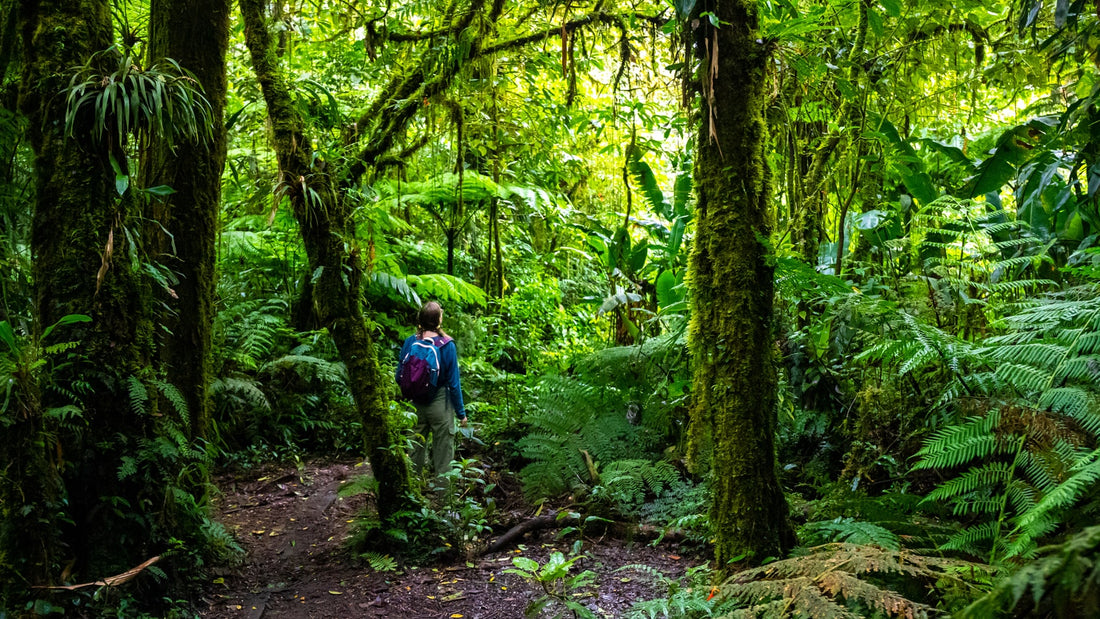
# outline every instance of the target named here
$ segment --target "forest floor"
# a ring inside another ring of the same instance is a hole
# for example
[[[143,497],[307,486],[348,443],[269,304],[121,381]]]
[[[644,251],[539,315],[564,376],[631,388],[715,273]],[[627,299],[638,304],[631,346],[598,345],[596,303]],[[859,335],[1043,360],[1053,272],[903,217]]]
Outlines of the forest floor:
[[[532,531],[516,545],[498,552],[448,563],[416,566],[400,563],[395,571],[377,572],[345,549],[355,517],[365,506],[366,496],[361,494],[344,498],[337,493],[342,484],[368,470],[355,462],[314,463],[299,466],[275,467],[224,476],[217,480],[222,493],[216,503],[216,517],[235,535],[246,554],[241,566],[220,570],[203,595],[203,602],[208,606],[202,617],[253,619],[280,617],[337,618],[354,617],[506,619],[522,619],[526,606],[544,593],[539,586],[502,571],[512,567],[512,557],[524,556],[543,563],[554,550],[568,553],[572,541],[556,539],[554,530]],[[646,574],[634,570],[616,571],[627,564],[646,564],[675,579],[706,559],[667,542],[655,548],[643,541],[632,543],[609,537],[585,539],[582,558],[570,574],[589,569],[597,575],[591,584],[573,592],[572,599],[585,605],[599,617],[621,617],[634,602],[668,594]],[[535,515],[512,496],[503,519],[513,524]]]

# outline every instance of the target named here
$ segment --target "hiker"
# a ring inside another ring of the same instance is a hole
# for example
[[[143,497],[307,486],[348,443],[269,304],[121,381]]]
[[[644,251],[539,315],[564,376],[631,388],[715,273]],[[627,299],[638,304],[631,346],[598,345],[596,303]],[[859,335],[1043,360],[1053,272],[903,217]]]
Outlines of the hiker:
[[[405,397],[412,400],[416,408],[417,420],[415,432],[423,437],[425,442],[416,446],[411,456],[418,474],[422,472],[425,465],[427,439],[430,431],[432,436],[431,449],[431,461],[434,475],[438,476],[448,471],[454,455],[455,416],[465,428],[467,420],[461,388],[457,351],[453,339],[440,329],[444,310],[438,302],[430,301],[421,308],[418,318],[417,332],[405,340],[399,358],[397,380]],[[425,386],[419,374],[425,368],[435,379]],[[425,359],[426,363],[411,361],[415,357]]]

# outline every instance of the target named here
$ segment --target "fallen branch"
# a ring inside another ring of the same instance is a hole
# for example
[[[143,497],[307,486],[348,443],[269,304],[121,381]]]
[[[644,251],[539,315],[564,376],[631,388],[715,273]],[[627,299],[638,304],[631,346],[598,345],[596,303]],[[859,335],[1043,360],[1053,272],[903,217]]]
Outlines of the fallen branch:
[[[63,586],[32,586],[33,589],[66,590],[71,591],[90,586],[104,586],[111,587],[120,585],[130,581],[147,568],[160,560],[161,556],[158,555],[151,558],[137,566],[123,573],[96,581],[73,585]]]
[[[497,552],[510,545],[528,532],[544,528],[560,523],[560,527],[577,523],[577,516],[572,514],[560,515],[556,513],[549,513],[522,522],[514,526],[487,547],[482,554],[489,554]]]
[[[566,513],[550,513],[532,518],[515,525],[482,551],[482,555],[499,552],[517,541],[529,532],[546,528],[562,528],[575,525],[580,519],[579,515],[572,512]],[[675,543],[687,538],[686,532],[681,529],[666,529],[651,525],[609,521],[603,521],[604,531],[613,537],[625,539],[658,539]]]

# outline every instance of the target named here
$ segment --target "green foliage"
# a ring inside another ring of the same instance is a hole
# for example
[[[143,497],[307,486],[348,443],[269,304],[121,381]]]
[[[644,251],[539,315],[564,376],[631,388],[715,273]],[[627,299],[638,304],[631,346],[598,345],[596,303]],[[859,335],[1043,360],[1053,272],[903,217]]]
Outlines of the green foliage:
[[[902,314],[893,337],[869,348],[861,358],[887,360],[901,373],[918,375],[938,367],[952,376],[938,404],[972,414],[934,432],[919,453],[915,469],[955,470],[957,476],[937,488],[926,498],[930,502],[948,502],[956,515],[974,520],[951,537],[943,547],[988,556],[990,560],[1032,554],[1037,540],[1053,531],[1069,508],[1075,505],[1100,477],[1095,453],[1086,446],[1096,439],[1100,423],[1095,415],[1100,398],[1093,368],[1100,360],[1094,342],[1100,329],[1100,298],[1092,286],[1026,301],[996,324],[1004,330],[975,344],[954,337],[907,314]]]
[[[97,143],[111,143],[117,147],[126,145],[128,135],[137,135],[144,143],[155,136],[170,145],[176,138],[196,141],[210,138],[211,116],[210,105],[202,95],[199,83],[174,60],[165,59],[165,66],[156,65],[142,70],[129,49],[112,48],[95,55],[73,75],[67,90],[66,133],[74,138],[78,131],[89,130]],[[113,62],[117,65],[111,73],[98,74],[99,66]],[[119,186],[119,194],[124,193],[125,187]]]
[[[672,617],[680,619],[696,619],[705,617],[722,616],[735,608],[735,604],[732,600],[722,599],[713,599],[713,570],[705,564],[689,568],[681,578],[669,579],[663,572],[646,564],[632,564],[621,567],[618,571],[628,571],[637,572],[647,577],[658,586],[665,589],[664,595],[653,599],[635,602],[626,615],[627,619],[666,619]]]
[[[474,459],[463,458],[452,462],[451,469],[432,480],[433,486],[432,490],[439,499],[439,511],[448,515],[443,521],[448,546],[460,551],[468,558],[476,555],[482,538],[491,533],[490,519],[494,516],[496,504],[493,495],[496,485],[487,479],[487,468]]]
[[[360,445],[359,425],[348,388],[346,370],[342,363],[331,361],[337,355],[324,332],[296,334],[287,324],[287,304],[277,299],[242,300],[220,312],[215,321],[216,356],[214,360],[217,375],[209,387],[214,404],[210,428],[210,442],[227,458],[244,460],[308,448],[325,451],[354,449]]]
[[[676,442],[680,426],[673,421],[686,404],[682,333],[649,339],[644,345],[609,348],[577,361],[571,377],[548,375],[538,382],[532,408],[524,419],[529,428],[516,446],[529,462],[520,473],[526,495],[532,499],[559,495],[570,491],[585,493],[596,488],[592,498],[610,502],[611,509],[637,517],[641,513],[643,498],[659,497],[678,485],[678,471],[663,459],[668,445]]]
[[[0,471],[0,614],[11,604],[28,598],[27,585],[50,574],[59,567],[62,558],[49,552],[59,542],[62,523],[69,517],[62,473],[51,452],[58,447],[58,435],[82,432],[88,423],[78,399],[72,399],[70,404],[50,408],[43,406],[40,399],[41,389],[55,389],[54,370],[79,359],[81,355],[78,342],[65,342],[43,347],[37,339],[17,333],[7,321],[0,321],[0,379],[4,395],[0,410],[0,451],[4,454],[5,462]],[[43,330],[46,335],[62,326],[91,321],[87,315],[68,315]]]
[[[1100,564],[1097,559],[1100,542],[1100,527],[1087,527],[1063,543],[1038,550],[1039,557],[997,582],[993,589],[956,615],[961,619],[979,619],[1001,615],[1007,612],[1010,616],[1093,616],[1100,612],[1098,597],[1100,582]]]
[[[648,460],[628,459],[613,461],[605,466],[599,473],[600,484],[592,489],[592,499],[606,502],[616,511],[629,516],[638,516],[650,497],[660,497],[680,481],[680,473],[675,467],[664,461],[653,462]]]
[[[397,563],[394,558],[389,555],[371,551],[361,553],[360,558],[364,559],[373,571],[382,573],[395,572],[397,569]]]
[[[809,553],[736,573],[716,588],[719,595],[738,600],[744,607],[727,616],[734,617],[772,616],[777,617],[853,618],[867,615],[895,617],[926,617],[937,613],[935,598],[943,596],[956,588],[971,589],[987,577],[988,569],[984,566],[952,559],[882,549],[874,546],[835,543],[811,549]]]
[[[406,280],[418,296],[412,297],[416,306],[421,305],[421,299],[437,299],[446,303],[450,306],[471,306],[480,307],[486,304],[486,295],[481,289],[458,278],[445,274],[425,274],[423,275],[409,275]]]
[[[888,529],[873,523],[859,521],[852,518],[843,518],[839,517],[833,520],[813,522],[803,525],[799,537],[803,544],[812,546],[835,542],[841,542],[856,545],[872,545],[880,547],[885,550],[896,551],[900,550],[901,544],[898,536]]]
[[[1048,278],[1036,277],[1037,267],[1051,261],[1043,252],[1042,240],[1028,234],[1028,225],[1023,222],[1009,220],[1003,211],[988,208],[986,204],[944,196],[929,204],[914,215],[910,230],[916,241],[915,248],[922,262],[925,275],[939,278],[934,287],[939,297],[949,307],[935,306],[937,313],[952,312],[956,319],[966,320],[964,309],[966,305],[1018,299],[1025,292],[1033,293],[1056,284]]]
[[[530,582],[539,584],[545,593],[530,603],[525,611],[525,617],[541,617],[552,616],[558,619],[566,615],[558,607],[563,607],[573,618],[595,619],[596,615],[574,597],[595,581],[595,574],[588,570],[572,576],[568,575],[577,562],[584,559],[585,555],[576,555],[567,559],[561,552],[554,551],[543,565],[527,557],[514,557],[512,561],[514,568],[504,569],[505,573],[514,574]]]

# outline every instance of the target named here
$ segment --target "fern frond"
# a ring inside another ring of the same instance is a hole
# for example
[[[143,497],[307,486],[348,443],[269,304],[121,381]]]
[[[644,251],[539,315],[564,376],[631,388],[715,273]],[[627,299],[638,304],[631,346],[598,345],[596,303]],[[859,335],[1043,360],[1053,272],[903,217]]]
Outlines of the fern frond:
[[[958,497],[973,492],[978,489],[1005,484],[1011,479],[1015,468],[1014,464],[1003,462],[991,462],[972,469],[940,485],[926,497],[925,501],[939,501]]]
[[[891,531],[874,523],[857,521],[851,518],[837,518],[833,520],[807,523],[803,526],[800,538],[805,544],[809,535],[809,543],[818,544],[832,542],[843,542],[851,544],[868,545],[876,545],[888,550],[899,550],[901,546],[900,539]]]
[[[1030,510],[1020,515],[1016,522],[1018,529],[1025,529],[1032,525],[1037,519],[1052,511],[1071,507],[1084,492],[1093,488],[1100,477],[1100,449],[1097,449],[1081,460],[1075,467],[1075,471],[1073,475],[1050,491]]]
[[[998,453],[1004,453],[1007,448],[1002,440],[992,433],[993,428],[997,427],[1000,419],[999,412],[995,410],[983,417],[972,417],[960,425],[947,427],[936,432],[932,437],[916,455],[920,460],[913,466],[914,470],[930,468],[952,468],[979,458],[985,458]]]
[[[229,377],[222,377],[212,381],[210,389],[212,397],[227,394],[235,394],[241,397],[245,402],[254,407],[268,410],[272,407],[267,397],[254,380]]]
[[[189,412],[189,407],[187,402],[183,395],[176,386],[161,380],[157,380],[153,383],[168,403],[172,405],[174,411],[179,422],[183,423],[185,428],[189,428],[190,419]]]
[[[131,375],[127,377],[127,385],[130,409],[136,415],[144,415],[149,413],[149,397],[148,392],[143,382],[137,376]]]
[[[1095,601],[1100,591],[1100,527],[1095,526],[1085,529],[1061,545],[1040,549],[1041,558],[1024,566],[1004,579],[999,580],[991,591],[956,615],[962,619],[983,619],[1008,613],[1013,616],[1049,616],[1054,615],[1093,616],[1097,610]]]
[[[1003,363],[996,368],[996,376],[1003,382],[1013,386],[1023,393],[1032,394],[1038,394],[1051,385],[1052,374],[1041,369],[1017,363]]]

